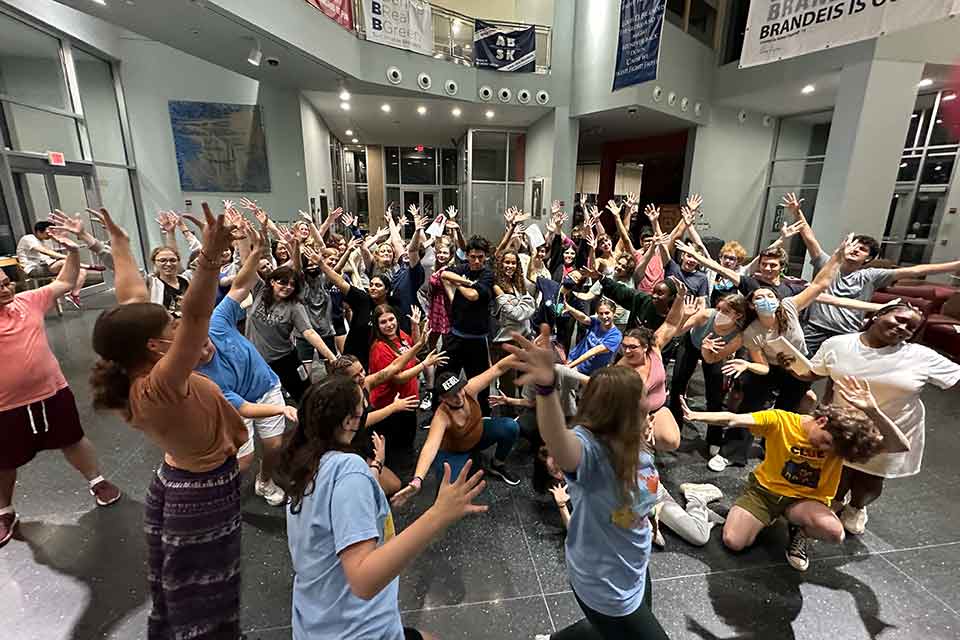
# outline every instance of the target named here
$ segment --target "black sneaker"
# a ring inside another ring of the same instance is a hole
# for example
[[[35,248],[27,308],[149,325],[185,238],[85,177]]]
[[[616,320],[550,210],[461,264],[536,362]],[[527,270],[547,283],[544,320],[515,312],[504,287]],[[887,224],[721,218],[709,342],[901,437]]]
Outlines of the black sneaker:
[[[790,565],[799,571],[806,571],[809,565],[809,561],[807,553],[807,538],[799,526],[791,524],[788,527],[790,539],[786,553],[786,557]]]
[[[510,486],[518,486],[521,481],[506,468],[506,465],[493,462],[487,466],[487,470],[488,474],[500,479]]]

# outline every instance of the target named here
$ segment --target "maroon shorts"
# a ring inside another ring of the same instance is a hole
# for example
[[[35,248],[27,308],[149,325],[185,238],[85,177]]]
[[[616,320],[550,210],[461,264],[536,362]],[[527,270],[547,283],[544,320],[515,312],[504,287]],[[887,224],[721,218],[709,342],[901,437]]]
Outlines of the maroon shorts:
[[[9,410],[0,412],[0,469],[15,469],[31,461],[39,451],[59,449],[73,445],[82,439],[84,435],[74,397],[69,387],[65,387],[49,398]]]

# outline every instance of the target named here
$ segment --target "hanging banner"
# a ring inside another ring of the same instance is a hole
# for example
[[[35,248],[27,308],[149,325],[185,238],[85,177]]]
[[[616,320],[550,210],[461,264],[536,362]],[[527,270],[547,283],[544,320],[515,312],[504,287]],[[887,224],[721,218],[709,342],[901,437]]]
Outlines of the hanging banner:
[[[304,0],[308,3],[339,24],[346,29],[352,31],[354,26],[353,21],[353,0]]]
[[[506,72],[534,72],[536,63],[536,42],[534,26],[519,28],[502,27],[476,18],[474,33],[474,65],[479,68],[488,68]]]
[[[620,24],[613,86],[614,90],[656,79],[666,0],[621,0],[620,9]]]
[[[433,55],[434,48],[432,10],[430,3],[419,0],[362,0],[365,17],[366,40],[427,55]]]
[[[739,67],[744,68],[794,57],[807,53],[861,41],[919,25],[944,19],[960,12],[960,0],[900,0],[831,0],[826,2],[810,0],[752,0]]]

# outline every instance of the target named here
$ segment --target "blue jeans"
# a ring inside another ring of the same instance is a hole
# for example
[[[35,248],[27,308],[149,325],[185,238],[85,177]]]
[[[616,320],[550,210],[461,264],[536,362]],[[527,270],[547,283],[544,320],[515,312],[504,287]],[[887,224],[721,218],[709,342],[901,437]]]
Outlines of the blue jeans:
[[[439,450],[435,458],[432,469],[442,480],[444,462],[449,463],[451,470],[451,483],[457,479],[462,469],[473,453],[479,452],[496,444],[495,460],[504,462],[519,436],[519,426],[515,418],[503,417],[497,418],[483,418],[482,426],[483,434],[479,442],[471,451],[458,453]]]

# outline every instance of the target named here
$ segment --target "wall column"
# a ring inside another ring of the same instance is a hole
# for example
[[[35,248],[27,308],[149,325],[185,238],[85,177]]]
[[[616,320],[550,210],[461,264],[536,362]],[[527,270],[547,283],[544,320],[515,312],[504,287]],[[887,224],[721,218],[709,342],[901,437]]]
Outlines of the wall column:
[[[826,252],[832,252],[847,234],[853,232],[871,235],[879,240],[882,236],[893,192],[905,138],[916,99],[917,85],[923,74],[923,63],[875,59],[851,64],[842,68],[812,229]]]

